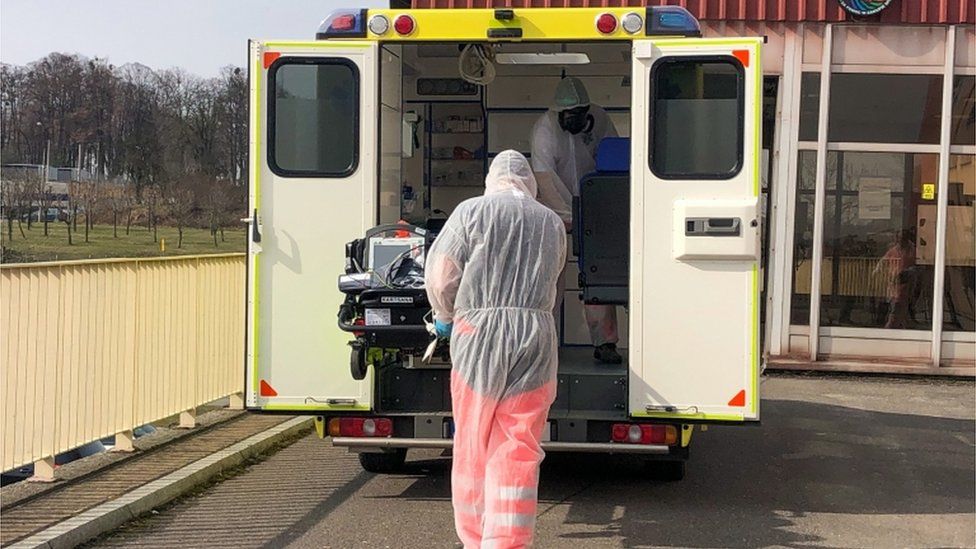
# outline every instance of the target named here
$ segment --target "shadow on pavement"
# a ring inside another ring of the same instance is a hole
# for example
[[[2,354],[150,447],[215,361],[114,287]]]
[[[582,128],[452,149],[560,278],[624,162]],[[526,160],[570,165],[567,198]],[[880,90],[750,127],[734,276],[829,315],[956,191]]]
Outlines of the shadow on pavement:
[[[764,399],[762,426],[712,427],[707,433],[696,433],[686,479],[672,484],[648,481],[640,460],[623,456],[590,455],[582,456],[550,455],[543,466],[539,511],[544,515],[567,505],[560,536],[564,542],[614,540],[632,548],[647,545],[683,547],[752,547],[758,545],[801,545],[819,542],[819,537],[789,531],[796,520],[810,513],[860,515],[883,514],[924,515],[974,512],[974,421],[861,410],[846,407],[797,401]],[[415,500],[448,499],[449,459],[443,458],[410,462],[406,475],[418,475],[414,482],[396,497]]]

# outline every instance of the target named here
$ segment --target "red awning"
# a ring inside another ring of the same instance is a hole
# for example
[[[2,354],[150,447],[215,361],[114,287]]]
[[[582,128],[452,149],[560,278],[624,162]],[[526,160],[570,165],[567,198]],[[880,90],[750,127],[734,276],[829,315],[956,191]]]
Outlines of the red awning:
[[[876,15],[863,17],[853,16],[844,10],[836,0],[412,0],[412,8],[527,8],[564,7],[612,7],[656,5],[677,5],[685,7],[700,20],[815,22],[865,22],[889,24],[976,24],[976,8],[971,0],[893,0],[889,6]]]

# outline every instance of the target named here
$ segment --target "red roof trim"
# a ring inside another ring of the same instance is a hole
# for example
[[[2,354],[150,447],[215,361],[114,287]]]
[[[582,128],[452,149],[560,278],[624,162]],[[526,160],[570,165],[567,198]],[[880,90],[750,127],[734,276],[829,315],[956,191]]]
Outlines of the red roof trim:
[[[892,24],[976,24],[976,11],[971,0],[895,0],[883,11],[873,16],[859,17],[847,13],[836,0],[412,0],[412,8],[531,8],[558,7],[639,7],[647,5],[677,5],[685,7],[700,20],[791,22],[860,22]]]

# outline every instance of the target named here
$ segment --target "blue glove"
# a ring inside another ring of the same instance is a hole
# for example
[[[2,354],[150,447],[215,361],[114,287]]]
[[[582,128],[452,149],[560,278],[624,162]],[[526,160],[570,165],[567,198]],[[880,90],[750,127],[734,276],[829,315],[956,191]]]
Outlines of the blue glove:
[[[443,338],[450,338],[452,331],[453,327],[453,323],[445,323],[439,320],[435,320],[434,324],[436,333],[438,337]]]

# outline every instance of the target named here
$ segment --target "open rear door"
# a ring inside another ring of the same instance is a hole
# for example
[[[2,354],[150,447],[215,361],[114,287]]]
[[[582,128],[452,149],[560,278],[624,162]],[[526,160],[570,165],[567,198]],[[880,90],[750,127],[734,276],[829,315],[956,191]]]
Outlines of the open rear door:
[[[759,358],[758,341],[760,218],[759,212],[761,72],[759,38],[713,39],[684,38],[635,41],[633,67],[631,252],[630,293],[631,366],[629,389],[630,415],[637,417],[658,417],[694,421],[738,422],[759,419]]]
[[[344,244],[363,235],[365,230],[375,225],[376,209],[375,193],[377,126],[377,47],[373,42],[252,42],[250,46],[250,160],[246,395],[248,407],[270,410],[370,410],[371,376],[356,382],[349,373],[349,335],[338,329],[336,319],[342,296],[336,285],[338,276],[344,272]]]

